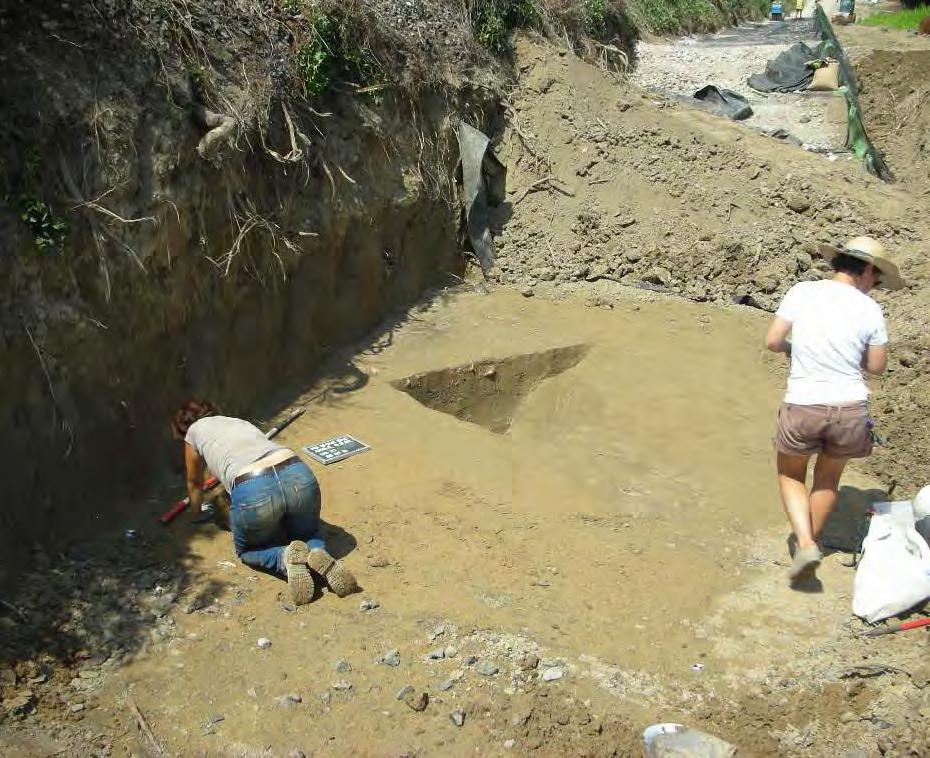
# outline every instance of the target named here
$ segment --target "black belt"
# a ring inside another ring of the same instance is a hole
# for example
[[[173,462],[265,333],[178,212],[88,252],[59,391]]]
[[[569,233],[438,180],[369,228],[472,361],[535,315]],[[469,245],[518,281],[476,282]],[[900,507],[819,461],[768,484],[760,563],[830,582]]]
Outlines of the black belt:
[[[301,462],[301,459],[296,455],[281,462],[248,472],[238,476],[233,483],[234,488],[245,482],[254,478],[268,474],[291,466]]]

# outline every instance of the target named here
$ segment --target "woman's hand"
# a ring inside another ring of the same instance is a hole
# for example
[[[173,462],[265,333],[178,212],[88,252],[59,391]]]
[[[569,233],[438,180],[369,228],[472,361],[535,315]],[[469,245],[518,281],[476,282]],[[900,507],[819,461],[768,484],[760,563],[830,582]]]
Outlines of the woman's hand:
[[[185,442],[185,466],[187,487],[191,512],[195,518],[200,515],[200,511],[204,500],[203,487],[206,467],[203,459],[190,444]]]

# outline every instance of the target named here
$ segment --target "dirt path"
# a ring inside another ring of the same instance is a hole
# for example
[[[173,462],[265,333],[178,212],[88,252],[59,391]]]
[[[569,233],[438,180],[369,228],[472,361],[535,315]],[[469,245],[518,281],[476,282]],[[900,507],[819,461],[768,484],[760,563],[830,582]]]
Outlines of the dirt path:
[[[496,283],[437,295],[331,365],[325,382],[344,391],[298,398],[310,411],[282,437],[294,448],[342,433],[355,434],[373,450],[319,471],[330,545],[358,573],[364,592],[341,602],[329,594],[296,611],[283,602],[282,584],[236,563],[228,535],[212,527],[150,527],[170,493],[155,493],[97,547],[61,559],[23,585],[30,620],[70,593],[49,639],[30,638],[31,626],[11,613],[0,619],[27,651],[74,634],[84,646],[62,666],[48,651],[4,674],[4,684],[30,693],[0,737],[4,754],[152,754],[129,699],[167,755],[463,755],[468,754],[637,755],[641,728],[656,721],[683,720],[733,741],[748,755],[920,755],[928,751],[926,634],[863,640],[849,614],[852,573],[837,553],[824,563],[822,594],[791,594],[784,585],[785,528],[772,481],[769,437],[785,369],[759,345],[768,313],[791,282],[823,276],[811,244],[866,231],[886,239],[920,287],[884,300],[896,338],[894,372],[877,387],[877,412],[892,445],[869,465],[850,472],[843,502],[859,508],[897,476],[905,492],[925,468],[928,445],[916,421],[926,416],[926,263],[921,242],[928,232],[913,194],[876,182],[854,163],[832,163],[682,106],[664,104],[537,40],[518,46],[521,81],[511,97],[511,125],[501,151],[510,168],[510,204],[502,218]],[[142,538],[126,540],[123,526],[142,527]]]
[[[811,148],[828,152],[834,160],[841,154],[847,160],[852,159],[844,146],[846,133],[845,106],[839,93],[808,92],[794,93],[758,93],[748,86],[746,80],[751,75],[764,72],[767,62],[799,41],[814,45],[818,40],[810,16],[798,21],[764,22],[726,30],[713,35],[640,43],[638,47],[639,59],[631,80],[637,85],[659,93],[689,96],[705,85],[710,84],[735,91],[747,99],[753,110],[753,115],[742,123],[749,128],[766,131],[783,129]]]

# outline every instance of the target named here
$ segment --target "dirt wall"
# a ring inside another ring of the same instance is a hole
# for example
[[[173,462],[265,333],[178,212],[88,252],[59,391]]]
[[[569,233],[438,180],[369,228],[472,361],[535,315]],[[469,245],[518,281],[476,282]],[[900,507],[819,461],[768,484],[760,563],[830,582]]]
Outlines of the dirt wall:
[[[210,396],[228,412],[253,418],[272,411],[283,388],[308,382],[326,354],[356,338],[429,286],[461,271],[455,174],[457,118],[487,129],[497,98],[487,82],[440,73],[413,90],[402,84],[403,62],[386,62],[371,92],[341,82],[317,99],[307,98],[289,72],[294,18],[268,18],[260,6],[244,2],[164,3],[163,14],[131,2],[25,12],[0,8],[0,49],[8,69],[1,89],[4,108],[0,237],[6,242],[0,264],[0,453],[9,473],[0,514],[0,582],[29,546],[100,529],[116,500],[139,497],[139,489],[178,457],[167,424],[170,411],[188,395]],[[203,137],[225,123],[232,127],[213,143]],[[473,63],[465,49],[457,71]]]

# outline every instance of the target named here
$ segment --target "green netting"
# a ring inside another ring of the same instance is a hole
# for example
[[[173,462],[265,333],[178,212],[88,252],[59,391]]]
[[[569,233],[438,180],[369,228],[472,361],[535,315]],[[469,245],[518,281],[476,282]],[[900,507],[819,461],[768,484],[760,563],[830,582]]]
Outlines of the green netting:
[[[892,176],[881,154],[872,143],[868,136],[860,115],[861,111],[858,99],[858,86],[848,59],[822,6],[818,5],[815,12],[815,17],[824,41],[823,52],[839,60],[840,68],[839,77],[848,108],[847,119],[847,138],[846,143],[864,163],[867,170],[885,181],[890,181]]]

